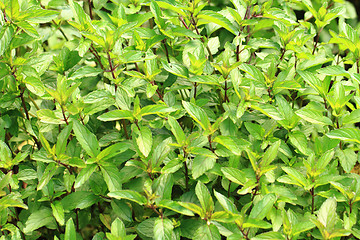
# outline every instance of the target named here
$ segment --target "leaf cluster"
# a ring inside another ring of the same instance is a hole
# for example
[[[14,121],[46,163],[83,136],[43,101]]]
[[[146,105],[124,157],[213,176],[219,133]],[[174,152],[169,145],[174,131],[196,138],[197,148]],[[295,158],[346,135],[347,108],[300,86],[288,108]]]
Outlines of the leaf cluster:
[[[311,1],[213,0],[95,0],[91,1],[61,0],[38,1],[28,0],[0,0],[0,240],[21,239],[109,240],[152,239],[203,239],[207,240],[232,239],[360,239],[360,229],[358,217],[360,197],[359,157],[360,139],[360,32],[354,5],[344,0]]]

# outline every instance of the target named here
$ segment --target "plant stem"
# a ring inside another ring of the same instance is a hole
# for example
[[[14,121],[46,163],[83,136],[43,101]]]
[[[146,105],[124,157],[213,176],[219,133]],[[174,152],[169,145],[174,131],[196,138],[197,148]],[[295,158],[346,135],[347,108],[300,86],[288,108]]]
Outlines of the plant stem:
[[[34,105],[37,110],[40,110],[39,106],[37,105],[33,98],[29,95],[28,97],[30,100]]]
[[[311,212],[313,215],[315,210],[314,201],[315,196],[314,192],[314,188],[312,188],[311,190],[310,188],[311,199],[312,197],[311,202],[312,200],[311,205]]]
[[[179,16],[179,18],[182,23],[185,27],[186,29],[190,29],[189,28],[184,20],[182,16]]]
[[[77,207],[75,210],[76,217],[75,222],[76,227],[76,231],[79,232],[80,228],[79,230],[79,218],[78,213],[79,209]]]
[[[114,81],[116,78],[113,67],[112,62],[110,55],[109,51],[108,53],[107,51],[108,63],[109,61],[110,70]]]
[[[159,87],[158,89],[157,87],[156,92],[159,98],[163,101],[164,101],[163,96],[159,90]],[[150,84],[154,85],[152,86],[156,86],[158,85],[154,82],[156,81],[151,81]]]
[[[189,187],[188,185],[190,184],[188,184],[189,180],[188,171],[188,167],[186,162],[186,158],[183,163],[184,163],[185,173],[185,188],[186,192],[188,191]]]
[[[286,51],[285,46],[286,48],[286,43],[283,49],[282,48],[282,53],[280,58],[280,62],[283,60],[284,55]],[[279,64],[280,64],[281,63],[279,63]]]
[[[230,179],[229,182],[227,194],[228,199],[229,198],[231,193],[230,189],[231,187],[231,183],[232,183]]]
[[[238,227],[242,234],[244,239],[249,240],[250,238],[248,236],[248,232],[244,232],[246,231],[241,227],[239,225]]]
[[[130,139],[128,134],[126,126],[126,122],[125,119],[122,119],[122,123],[124,131],[124,132],[126,139]]]
[[[214,148],[213,150],[212,144],[211,135],[208,135],[208,140],[210,149],[214,154]]]
[[[163,219],[164,217],[162,211],[158,211],[156,206],[151,204],[152,205],[147,206],[151,209]]]
[[[89,8],[89,14],[91,19],[93,19],[92,3],[91,0],[88,0]]]
[[[65,34],[63,30],[62,30],[60,25],[55,22],[55,20],[52,20],[52,22],[57,28],[61,33],[66,41],[68,42],[69,40],[67,36]],[[41,3],[40,4],[41,8],[46,9]],[[5,13],[4,14],[5,16]]]
[[[224,94],[225,102],[230,102],[229,98],[228,98],[227,93],[228,87],[227,86],[227,82],[225,79],[225,85],[224,89],[225,93]]]
[[[197,91],[197,86],[198,86],[196,82],[195,81],[194,88],[194,99],[196,99]]]
[[[349,212],[351,215],[352,211],[352,206],[353,204],[351,200],[349,200]]]
[[[166,43],[166,40],[162,40],[161,42],[163,43],[164,47],[167,60],[168,63],[170,63],[169,55]]]
[[[102,70],[106,70],[105,69],[101,61],[101,59],[97,51],[94,47],[92,43],[91,44],[89,50],[97,60]]]
[[[29,118],[29,114],[28,110],[26,106],[25,100],[23,96],[25,89],[23,89],[20,95],[20,98],[22,103],[23,109],[24,109],[27,120],[31,119]]]
[[[63,117],[66,124],[69,125],[68,119],[65,114],[65,111],[62,105],[60,105],[61,107]]]
[[[136,62],[134,63],[137,71],[140,72],[140,70],[137,63]]]
[[[193,13],[191,13],[191,21],[190,21],[193,26],[194,26],[196,33],[200,36],[202,37],[200,38],[203,43],[205,44],[205,41],[204,37],[200,34],[199,30],[198,30],[196,21],[193,15]],[[211,51],[207,44],[206,43],[206,48],[208,52],[209,56],[211,62],[213,62],[213,57],[211,53]]]
[[[315,38],[315,41],[313,50],[312,55],[314,55],[316,49],[319,41],[320,34],[323,29],[324,28],[320,28]]]

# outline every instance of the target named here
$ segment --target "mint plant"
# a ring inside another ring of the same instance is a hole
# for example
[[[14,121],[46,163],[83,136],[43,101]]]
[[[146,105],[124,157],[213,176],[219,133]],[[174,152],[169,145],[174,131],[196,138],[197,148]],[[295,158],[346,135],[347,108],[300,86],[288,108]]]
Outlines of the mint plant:
[[[342,0],[285,1],[241,0],[220,1],[146,0],[121,1],[117,0],[78,1],[74,0],[0,0],[0,239],[91,239],[95,240],[106,239],[253,239],[360,239],[358,218],[360,195],[359,161],[360,133],[359,127],[360,117],[359,29],[355,7],[349,2]]]

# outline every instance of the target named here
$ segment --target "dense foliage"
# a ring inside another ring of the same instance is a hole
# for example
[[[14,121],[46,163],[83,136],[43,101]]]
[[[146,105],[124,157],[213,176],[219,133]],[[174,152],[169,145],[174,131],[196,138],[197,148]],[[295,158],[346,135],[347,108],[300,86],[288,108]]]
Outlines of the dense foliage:
[[[358,216],[360,196],[360,177],[358,171],[360,131],[357,127],[360,121],[360,41],[355,9],[351,3],[340,0],[272,0],[189,0],[95,0],[91,1],[57,0],[0,0],[0,217],[1,239],[110,239],[254,239],[360,239],[360,226]]]

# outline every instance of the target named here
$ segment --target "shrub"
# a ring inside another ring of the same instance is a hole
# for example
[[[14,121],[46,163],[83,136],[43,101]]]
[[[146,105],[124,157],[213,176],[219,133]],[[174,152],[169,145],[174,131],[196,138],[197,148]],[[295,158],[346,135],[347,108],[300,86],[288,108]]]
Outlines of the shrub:
[[[0,217],[1,239],[206,239],[360,239],[360,227],[357,219],[360,199],[360,178],[358,174],[358,152],[360,145],[360,76],[359,72],[360,42],[355,9],[351,3],[340,0],[289,1],[239,0],[224,1],[182,0],[101,0],[87,1],[61,0],[37,1],[0,0]]]

